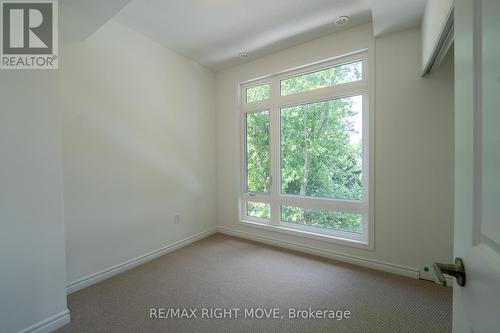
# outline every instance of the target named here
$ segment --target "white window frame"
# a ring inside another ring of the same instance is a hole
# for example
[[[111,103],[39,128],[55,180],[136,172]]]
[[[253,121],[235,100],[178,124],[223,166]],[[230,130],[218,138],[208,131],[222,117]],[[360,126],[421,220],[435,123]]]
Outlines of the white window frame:
[[[247,81],[238,85],[239,92],[241,158],[239,212],[239,223],[249,226],[315,239],[323,240],[350,246],[373,249],[373,222],[371,214],[371,159],[370,148],[372,141],[369,93],[371,85],[369,67],[370,63],[367,50],[357,52],[278,73],[255,80]],[[362,95],[362,150],[363,194],[362,201],[301,196],[281,194],[280,189],[280,161],[280,110],[285,107],[294,105],[311,103],[340,98]],[[249,193],[246,189],[247,184],[246,165],[246,113],[269,111],[269,135],[271,170],[271,187],[269,193]],[[360,214],[363,218],[363,234],[358,234],[336,230],[282,222],[281,205],[329,210],[337,212]],[[355,81],[293,94],[281,96],[280,81],[294,76],[306,74],[352,62],[362,59],[362,80]],[[267,83],[270,84],[270,98],[262,101],[246,103],[246,89]],[[270,204],[271,216],[270,220],[247,216],[247,201]]]

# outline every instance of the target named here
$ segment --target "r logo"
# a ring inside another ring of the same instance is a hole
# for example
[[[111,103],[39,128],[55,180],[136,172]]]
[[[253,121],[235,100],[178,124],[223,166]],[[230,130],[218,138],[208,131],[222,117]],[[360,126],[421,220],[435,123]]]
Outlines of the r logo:
[[[0,0],[0,38],[1,42],[0,49],[0,69],[58,69],[58,4],[57,0],[29,0],[25,1],[15,0]]]
[[[53,3],[47,2],[19,3],[11,2],[4,2],[2,5],[3,54],[53,54]]]

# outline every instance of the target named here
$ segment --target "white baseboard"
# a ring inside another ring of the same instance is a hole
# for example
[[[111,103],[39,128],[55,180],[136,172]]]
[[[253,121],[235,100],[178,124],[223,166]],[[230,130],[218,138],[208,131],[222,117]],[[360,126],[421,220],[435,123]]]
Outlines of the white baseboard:
[[[69,323],[70,323],[70,317],[69,310],[67,309],[55,315],[37,323],[29,327],[18,332],[19,333],[49,333]]]
[[[70,294],[84,288],[109,278],[113,276],[145,263],[165,254],[183,247],[216,233],[216,227],[215,227],[208,230],[186,238],[166,246],[120,264],[96,273],[88,275],[72,282],[68,283],[66,288],[67,294]]]
[[[278,239],[273,237],[256,235],[252,233],[240,231],[230,228],[217,226],[217,232],[229,235],[247,239],[259,242],[277,246],[319,256],[353,264],[377,270],[396,274],[417,279],[419,278],[419,270],[414,268],[388,263],[376,260],[363,258],[333,251],[318,248],[307,245],[294,243]]]

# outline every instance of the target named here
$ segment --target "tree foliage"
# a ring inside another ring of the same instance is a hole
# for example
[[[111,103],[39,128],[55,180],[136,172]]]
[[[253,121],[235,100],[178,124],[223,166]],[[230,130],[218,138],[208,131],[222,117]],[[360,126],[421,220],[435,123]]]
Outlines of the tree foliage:
[[[264,100],[269,98],[270,91],[270,87],[269,84],[264,84],[255,87],[251,87],[246,89],[246,102],[249,103],[260,101]]]
[[[247,188],[249,192],[267,193],[270,189],[270,168],[269,145],[269,112],[267,111],[251,113],[246,115],[246,136],[247,172]]]

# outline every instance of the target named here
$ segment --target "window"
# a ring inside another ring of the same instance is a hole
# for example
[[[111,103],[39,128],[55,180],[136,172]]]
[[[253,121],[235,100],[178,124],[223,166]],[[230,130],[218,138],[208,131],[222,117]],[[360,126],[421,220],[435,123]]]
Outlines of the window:
[[[245,143],[246,149],[246,175],[247,177],[246,188],[248,192],[268,193],[270,189],[270,167],[269,144],[269,111],[261,111],[259,112],[248,113],[245,115],[246,135],[246,139]]]
[[[246,88],[246,101],[247,103],[251,103],[261,101],[269,98],[270,85],[268,84],[264,84],[253,87]]]
[[[286,206],[282,206],[282,221],[288,223],[293,223],[301,225],[317,227],[343,231],[361,234],[362,232],[362,216],[358,214],[341,213],[333,211],[326,211],[314,209],[307,209],[296,207]]]
[[[283,96],[330,86],[361,80],[362,78],[362,61],[358,60],[358,61],[353,62],[315,71],[311,73],[303,74],[286,79],[280,81],[281,96]]]
[[[247,215],[251,217],[264,219],[265,220],[269,220],[270,218],[270,204],[251,202],[249,201],[247,204]]]
[[[241,85],[242,143],[242,176],[243,181],[240,202],[240,218],[242,222],[286,232],[294,233],[369,246],[370,233],[369,206],[369,142],[367,53],[361,52],[354,55],[267,77],[263,80],[249,82]]]
[[[285,107],[280,109],[281,149],[280,163],[281,167],[281,193],[301,196],[361,200],[363,187],[362,180],[362,95],[354,96]]]

